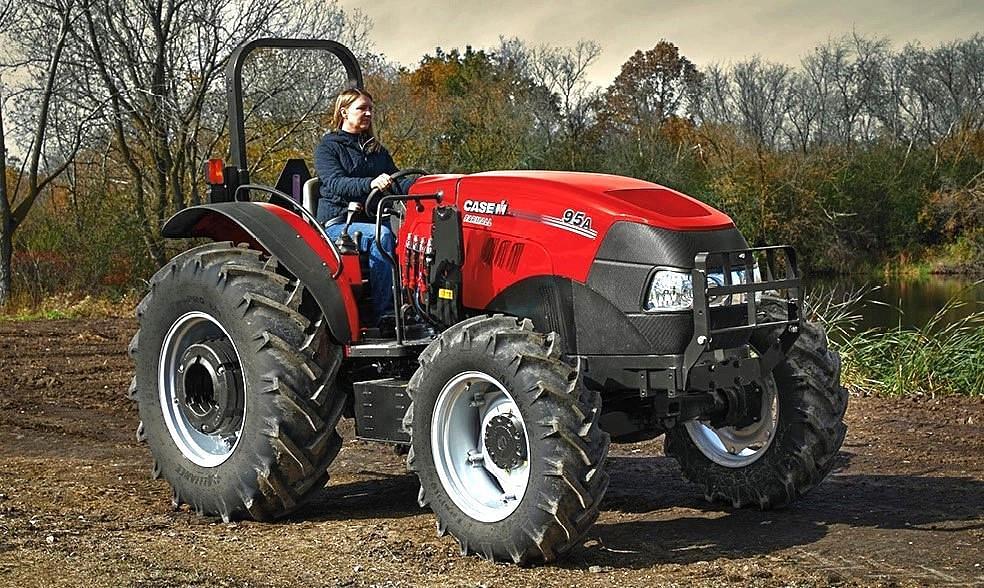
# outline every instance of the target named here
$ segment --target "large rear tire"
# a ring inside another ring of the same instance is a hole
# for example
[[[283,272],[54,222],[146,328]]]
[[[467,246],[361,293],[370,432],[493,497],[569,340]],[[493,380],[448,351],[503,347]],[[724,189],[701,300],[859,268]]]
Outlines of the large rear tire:
[[[758,421],[744,428],[728,427],[716,428],[707,422],[695,421],[679,424],[666,433],[665,452],[677,460],[685,477],[702,488],[707,500],[722,502],[738,507],[753,505],[765,509],[787,505],[816,487],[830,473],[846,433],[843,420],[849,395],[840,384],[840,361],[837,353],[830,351],[823,328],[813,323],[805,322],[797,339],[784,360],[759,384],[763,392],[762,413]],[[785,308],[775,301],[765,299],[760,307],[772,321],[785,318]],[[764,350],[770,341],[758,333],[753,340],[753,346]]]
[[[154,458],[153,475],[170,482],[174,507],[186,502],[198,512],[230,520],[248,515],[259,520],[269,520],[288,514],[327,482],[327,468],[342,446],[335,427],[344,407],[344,396],[335,389],[335,379],[342,356],[341,349],[328,340],[320,308],[303,286],[273,259],[257,251],[227,243],[216,243],[194,248],[174,258],[151,279],[150,291],[137,308],[139,328],[128,349],[137,366],[129,396],[138,403],[141,422],[136,436],[147,443]]]
[[[445,331],[420,357],[420,366],[407,387],[413,401],[404,421],[413,436],[407,465],[420,479],[419,503],[435,511],[439,535],[448,532],[458,539],[463,554],[474,553],[491,560],[505,560],[521,563],[555,560],[576,545],[598,516],[600,502],[609,484],[604,465],[610,437],[599,428],[600,395],[584,386],[577,369],[561,358],[559,336],[534,333],[531,321],[497,316],[469,319]]]

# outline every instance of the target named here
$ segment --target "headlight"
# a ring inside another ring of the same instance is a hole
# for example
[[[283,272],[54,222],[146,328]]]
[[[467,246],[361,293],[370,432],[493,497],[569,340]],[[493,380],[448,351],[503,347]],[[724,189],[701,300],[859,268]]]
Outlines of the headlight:
[[[693,308],[693,286],[690,271],[660,270],[656,271],[652,279],[644,306],[644,310],[654,312],[689,310]],[[725,285],[724,273],[720,271],[707,274],[708,290],[708,306],[717,306],[744,304],[747,300],[745,293],[726,295],[714,295],[714,288]],[[748,283],[746,270],[742,269],[732,272],[731,280],[732,284],[743,284]],[[761,281],[757,265],[753,271],[753,282]],[[762,293],[756,292],[756,300],[760,299]]]
[[[681,272],[669,270],[657,270],[654,275],[649,290],[648,296],[643,308],[648,311],[674,311],[691,309],[693,305],[693,296],[692,279],[689,272]]]

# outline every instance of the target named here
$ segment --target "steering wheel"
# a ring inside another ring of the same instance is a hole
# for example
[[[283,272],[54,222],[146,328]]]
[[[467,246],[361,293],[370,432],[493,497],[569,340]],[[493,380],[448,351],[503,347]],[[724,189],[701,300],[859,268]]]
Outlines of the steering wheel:
[[[378,214],[378,204],[373,201],[380,199],[385,195],[391,194],[390,189],[396,184],[396,180],[411,175],[416,175],[421,176],[430,174],[426,171],[418,168],[407,168],[396,172],[390,175],[391,180],[390,188],[384,189],[375,188],[370,191],[366,198],[364,208],[364,213],[371,218],[375,218]]]

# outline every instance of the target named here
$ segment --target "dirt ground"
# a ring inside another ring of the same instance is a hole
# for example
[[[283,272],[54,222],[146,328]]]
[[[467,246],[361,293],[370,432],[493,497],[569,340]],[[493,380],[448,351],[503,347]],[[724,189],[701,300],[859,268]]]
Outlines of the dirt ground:
[[[612,482],[598,521],[583,544],[558,564],[527,569],[460,556],[454,539],[436,537],[433,516],[416,505],[417,483],[389,447],[353,440],[349,424],[346,444],[332,468],[332,482],[322,496],[290,519],[274,524],[227,523],[171,508],[169,487],[149,478],[150,453],[135,440],[136,411],[124,397],[132,368],[124,350],[135,326],[131,320],[0,322],[0,586],[375,586],[641,586],[984,585],[984,399],[898,400],[853,397],[848,412],[849,431],[835,473],[810,495],[786,510],[766,512],[733,509],[705,503],[671,460],[662,456],[661,440],[613,447],[608,465]]]

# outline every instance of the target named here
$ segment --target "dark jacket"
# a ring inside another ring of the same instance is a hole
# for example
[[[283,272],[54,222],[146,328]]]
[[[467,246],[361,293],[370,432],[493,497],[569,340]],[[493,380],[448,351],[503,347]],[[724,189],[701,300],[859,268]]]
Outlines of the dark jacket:
[[[381,146],[377,151],[367,153],[362,146],[365,141],[362,135],[356,135],[339,130],[326,135],[315,150],[314,159],[315,170],[321,181],[321,196],[318,207],[318,220],[323,222],[343,213],[351,201],[364,202],[366,197],[371,190],[370,184],[373,179],[383,173],[391,174],[398,171],[388,151]]]

